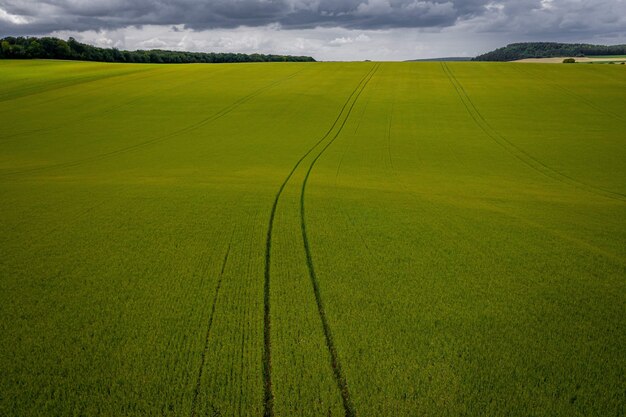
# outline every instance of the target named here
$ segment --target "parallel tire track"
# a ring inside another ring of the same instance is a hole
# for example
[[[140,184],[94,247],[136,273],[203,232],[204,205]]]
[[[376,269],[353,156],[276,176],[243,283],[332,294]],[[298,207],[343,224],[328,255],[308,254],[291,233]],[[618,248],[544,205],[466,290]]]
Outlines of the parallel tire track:
[[[532,169],[552,179],[589,192],[601,196],[621,201],[626,201],[626,195],[591,185],[559,172],[548,166],[507,139],[493,128],[486,120],[474,104],[460,82],[456,78],[446,64],[442,62],[441,67],[456,91],[462,103],[477,126],[490,138],[518,160]]]
[[[320,319],[322,325],[326,343],[331,359],[331,364],[336,382],[341,394],[345,415],[347,417],[352,417],[356,415],[355,409],[351,399],[347,382],[342,370],[341,364],[332,333],[323,304],[319,284],[315,270],[309,241],[307,232],[305,216],[305,197],[306,187],[312,171],[316,163],[324,153],[333,143],[342,132],[358,99],[378,69],[380,65],[378,63],[368,75],[367,79],[352,102],[341,124],[333,137],[322,149],[313,160],[310,164],[301,187],[300,200],[300,207],[301,229],[307,264],[313,290]]]
[[[271,374],[271,321],[270,296],[271,272],[270,268],[271,262],[271,246],[274,222],[279,200],[287,184],[299,166],[309,154],[325,140],[329,137],[333,130],[337,125],[353,97],[362,90],[362,86],[373,72],[376,67],[372,67],[368,73],[364,76],[346,100],[331,126],[321,139],[308,149],[295,164],[284,180],[281,184],[275,196],[271,209],[266,238],[264,280],[264,341],[263,364],[264,396],[264,417],[274,417],[274,412],[273,405],[274,399]]]
[[[0,95],[0,103],[7,102],[31,96],[72,87],[81,85],[110,79],[120,77],[152,72],[156,70],[156,68],[143,68],[138,70],[130,69],[111,74],[107,74],[102,76],[98,76],[99,73],[91,74],[85,76],[77,77],[68,81],[63,79],[47,83],[45,84],[52,87],[47,89],[37,90],[38,85],[31,85],[21,90],[24,94],[19,94],[15,96],[10,96],[8,92]],[[67,96],[56,96],[55,98],[47,100],[39,104],[47,103],[61,98],[68,97]],[[1,111],[0,113],[7,113],[12,110],[9,109]]]
[[[94,113],[77,119],[66,119],[60,124],[55,126],[39,128],[34,130],[17,132],[9,135],[0,136],[0,143],[7,143],[18,137],[35,134],[47,133],[61,129],[68,123],[72,123],[74,125],[81,125],[84,121],[110,114],[121,108],[145,98],[149,94],[144,91],[140,93],[140,95],[130,100],[119,102],[112,106],[107,108],[103,111]],[[147,75],[143,77],[137,77],[131,80],[126,80],[116,84],[118,86],[127,82],[134,82],[140,80],[144,81],[148,78],[156,76],[163,76],[174,72],[177,70],[171,70],[169,71],[158,71],[160,72],[147,71]],[[177,88],[178,86],[171,87],[171,86],[161,91],[166,91]],[[90,92],[101,90],[106,87],[100,87],[95,89],[90,90]],[[38,106],[45,103],[37,103]]]
[[[487,201],[482,203],[485,209],[495,212],[507,217],[518,221],[530,226],[551,236],[574,245],[579,248],[583,248],[605,258],[626,266],[626,264],[618,255],[589,243],[571,236],[567,233],[559,232],[548,227],[537,221],[513,213],[506,209]],[[391,152],[390,148],[393,116],[393,105],[392,103],[391,112],[389,118],[387,136],[389,162],[394,176],[398,177],[392,161]],[[406,195],[412,196],[412,194],[403,182],[395,180],[405,191]],[[471,251],[479,255],[481,250],[477,250],[474,245],[470,245]],[[453,235],[446,231],[444,233],[454,240],[458,240],[458,236]]]
[[[4,177],[29,173],[45,171],[53,169],[67,168],[78,166],[83,164],[97,161],[140,149],[150,145],[158,143],[189,132],[197,129],[226,115],[238,107],[257,96],[266,90],[293,78],[305,69],[303,68],[288,76],[264,86],[245,96],[239,99],[215,113],[199,121],[169,133],[138,143],[100,154],[72,161],[44,166],[9,172],[0,174],[0,177]]]
[[[582,102],[598,112],[623,122],[626,120],[622,115],[613,112],[598,105],[584,96],[576,93],[568,88],[549,79],[545,76],[539,76],[528,71],[527,68],[522,69],[523,63],[512,67],[518,71],[536,79],[540,79],[545,83],[569,95],[573,98]]]
[[[216,305],[220,290],[225,269],[228,259],[231,247],[231,243],[229,243],[223,261],[212,303],[212,307],[207,324],[207,328],[205,334],[205,344],[201,356],[201,360],[199,368],[193,397],[191,407],[191,417],[195,417],[196,413],[197,400],[199,395],[202,377],[206,359],[206,354],[208,350],[210,335],[214,316],[216,309]]]

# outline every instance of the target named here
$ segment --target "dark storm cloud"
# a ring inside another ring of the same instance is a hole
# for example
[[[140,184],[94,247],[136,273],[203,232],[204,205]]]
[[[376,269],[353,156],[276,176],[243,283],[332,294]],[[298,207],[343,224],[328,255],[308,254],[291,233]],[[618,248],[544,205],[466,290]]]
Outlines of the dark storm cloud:
[[[358,28],[419,27],[443,26],[453,24],[466,7],[456,7],[453,1],[443,0],[296,0],[182,0],[176,1],[154,0],[123,1],[115,0],[46,0],[42,1],[14,0],[0,0],[0,7],[5,13],[25,19],[31,28],[66,30],[110,29],[132,25],[160,24],[182,24],[195,29],[227,28],[241,26],[259,26],[278,23],[287,28],[295,27],[338,26]],[[16,23],[5,17],[3,27]]]
[[[479,31],[516,31],[520,33],[561,33],[570,31],[607,32],[623,29],[626,12],[626,0],[207,0],[41,0],[0,0],[0,34],[41,33],[64,30],[75,31],[108,30],[132,26],[155,25],[180,25],[195,30],[200,30],[246,26],[251,27],[278,24],[285,29],[299,29],[319,27],[341,27],[349,29],[428,28],[441,29],[465,24]]]

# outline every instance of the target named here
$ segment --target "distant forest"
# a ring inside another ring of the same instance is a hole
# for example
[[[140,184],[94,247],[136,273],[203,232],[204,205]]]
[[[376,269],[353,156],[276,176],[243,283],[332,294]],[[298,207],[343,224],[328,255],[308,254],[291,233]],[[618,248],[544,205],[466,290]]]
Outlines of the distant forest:
[[[514,43],[487,53],[478,56],[473,59],[476,61],[510,61],[528,58],[572,57],[596,56],[601,55],[626,55],[626,45],[615,45],[611,46],[584,44],[575,44],[544,42],[531,42],[527,43]]]
[[[144,63],[229,63],[252,62],[315,62],[312,57],[300,56],[256,54],[183,52],[163,50],[145,50],[127,51],[114,48],[101,48],[79,42],[72,38],[67,41],[52,37],[6,37],[0,40],[0,59],[55,59],[108,62]]]

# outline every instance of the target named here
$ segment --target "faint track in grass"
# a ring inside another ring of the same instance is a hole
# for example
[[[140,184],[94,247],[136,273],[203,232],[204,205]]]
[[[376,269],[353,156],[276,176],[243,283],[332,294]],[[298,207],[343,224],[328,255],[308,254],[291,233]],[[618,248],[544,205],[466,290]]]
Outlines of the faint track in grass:
[[[205,341],[203,350],[201,356],[201,360],[196,381],[194,392],[191,405],[191,417],[197,416],[196,415],[197,400],[199,395],[201,385],[201,381],[206,360],[206,354],[208,350],[211,330],[216,309],[216,305],[219,294],[226,265],[227,264],[232,242],[232,236],[224,256],[215,292],[213,298],[211,311],[209,317],[205,334]]]
[[[61,130],[65,127],[67,123],[72,123],[73,126],[79,126],[83,125],[85,121],[91,120],[114,114],[120,109],[147,98],[151,94],[144,91],[132,99],[117,103],[101,111],[81,117],[77,119],[64,120],[61,124],[50,127],[44,127],[32,130],[13,133],[6,135],[0,135],[0,145],[13,142],[17,138],[29,135],[47,133]],[[140,80],[145,81],[147,78],[158,77],[176,72],[176,70],[162,71],[156,72],[152,71],[146,72],[145,77],[137,77],[132,79],[117,83],[117,85]],[[179,84],[173,86],[169,86],[159,91],[161,93],[179,88]],[[106,87],[100,87],[92,90],[91,92],[100,90]],[[211,75],[222,72],[214,71]]]
[[[626,266],[625,262],[619,255],[607,250],[575,237],[565,232],[553,229],[533,219],[514,213],[508,208],[499,206],[482,198],[479,203],[482,208],[522,223],[548,235],[553,238],[558,239],[574,246],[579,249],[588,251],[593,253],[622,266]],[[393,119],[393,110],[396,102],[392,102],[390,115],[388,121],[387,138],[387,143],[389,164],[392,169],[392,174],[396,177],[396,181],[403,190],[405,195],[415,200],[415,195],[399,177],[393,161],[391,150],[391,139]],[[452,241],[458,241],[460,237],[445,228],[441,222],[438,222],[438,230],[445,235]],[[484,253],[473,245],[469,245],[468,250],[474,253],[479,257]],[[433,203],[425,199],[420,199],[419,202],[428,204],[432,207],[436,207]]]
[[[52,132],[62,129],[70,122],[75,126],[82,125],[85,120],[90,120],[114,113],[121,108],[127,106],[148,97],[149,93],[144,92],[132,99],[117,103],[101,111],[75,119],[67,119],[63,120],[63,123],[50,127],[45,127],[32,130],[13,133],[8,135],[0,136],[0,144],[9,143],[22,136]],[[150,71],[145,77],[138,77],[118,83],[117,86],[127,82],[135,82],[139,80],[145,81],[145,79],[156,76],[163,76],[175,72],[175,70],[156,72]],[[178,88],[177,84],[176,86],[166,88],[161,91],[166,91]],[[106,87],[101,87],[90,90],[90,92],[101,90]],[[37,105],[45,104],[43,103],[38,103]]]
[[[365,115],[367,106],[368,106],[371,97],[369,97],[359,117],[359,120],[353,134],[351,139],[343,151],[335,172],[334,184],[334,188],[337,193],[339,193],[339,179],[346,155],[350,152],[355,141],[354,139],[361,126],[362,121]],[[353,218],[341,204],[338,204],[339,209],[351,227],[358,235],[362,243],[372,259],[379,257],[370,247],[367,243],[367,241],[361,230],[356,223]]]
[[[271,310],[270,306],[271,274],[271,246],[274,222],[279,201],[282,194],[287,184],[297,169],[307,156],[308,156],[325,140],[329,137],[334,129],[338,124],[345,111],[355,94],[360,94],[360,88],[374,70],[375,65],[360,81],[346,100],[332,124],[325,134],[304,153],[292,168],[281,184],[275,196],[271,210],[266,237],[264,279],[264,341],[263,364],[264,394],[264,417],[274,417],[274,412],[273,403],[274,399],[271,375]]]
[[[482,201],[481,204],[486,209],[522,223],[550,236],[565,242],[579,249],[588,253],[593,253],[596,257],[598,256],[617,264],[626,269],[626,259],[611,251],[600,247],[589,242],[571,235],[567,232],[556,230],[526,216],[519,215],[504,207],[502,207],[488,201]]]
[[[27,131],[18,132],[7,135],[0,135],[0,144],[9,143],[14,139],[22,136],[40,133],[44,133],[62,129],[69,122],[76,124],[80,124],[85,120],[92,119],[110,113],[111,111],[135,101],[137,99],[133,99],[113,106],[104,111],[87,116],[81,117],[77,119],[66,119],[60,124],[50,127],[45,127]],[[149,69],[136,72],[127,73],[90,80],[88,83],[102,81],[106,81],[121,76],[128,77],[136,75],[145,75],[127,79],[116,83],[116,86],[127,83],[134,82],[140,80],[144,80],[151,77],[164,75],[175,72],[174,70],[157,72],[155,69]],[[35,104],[35,106],[40,106],[55,101],[75,95],[76,93],[55,97]],[[35,93],[32,95],[40,94],[62,88],[67,88],[83,84],[84,82],[74,83],[66,86]],[[90,93],[111,87],[109,86],[98,86],[95,88],[88,90]],[[11,110],[3,110],[0,114],[9,112]]]
[[[0,177],[5,177],[23,174],[39,172],[56,169],[75,167],[83,164],[97,161],[140,149],[150,145],[156,144],[195,130],[207,124],[223,117],[242,105],[269,89],[293,78],[304,70],[304,68],[288,76],[270,83],[239,99],[211,115],[194,123],[169,133],[141,142],[111,151],[72,161],[61,163],[25,169],[23,170],[0,173]]]
[[[327,144],[320,151],[310,164],[302,184],[300,196],[300,209],[301,229],[307,264],[308,269],[319,315],[323,330],[327,347],[331,358],[331,364],[336,382],[338,386],[342,398],[343,406],[346,417],[352,417],[356,415],[356,412],[350,396],[348,385],[343,371],[332,333],[323,304],[319,284],[315,270],[309,241],[307,232],[305,216],[305,197],[306,187],[312,171],[317,161],[333,143],[341,133],[358,99],[380,66],[380,63],[372,68],[348,109],[343,120],[335,134]]]
[[[390,111],[387,125],[386,138],[387,157],[390,168],[394,175],[397,175],[393,161],[392,153],[391,148],[391,135],[393,120],[393,114],[395,106],[395,101],[392,101],[391,109]]]
[[[131,69],[101,76],[97,73],[79,77],[68,80],[59,80],[47,83],[44,85],[51,87],[37,90],[42,86],[29,86],[19,91],[17,95],[11,96],[6,93],[0,95],[0,103],[7,102],[27,97],[81,85],[115,78],[151,72],[156,70],[156,68],[149,68],[135,69]],[[67,96],[59,96],[36,104],[36,105],[47,103]],[[1,113],[5,113],[11,111],[8,109],[0,112]]]
[[[532,73],[527,70],[527,68],[522,69],[520,65],[513,66],[516,70],[536,79],[540,80],[556,89],[561,91],[575,99],[580,101],[598,112],[615,119],[625,122],[626,118],[618,114],[599,106],[595,103],[584,96],[576,93],[570,89],[562,85],[555,82],[544,76],[540,76]]]
[[[548,166],[510,141],[493,128],[486,120],[474,104],[460,82],[456,78],[445,62],[440,63],[443,71],[447,76],[450,82],[453,86],[466,110],[477,126],[490,138],[510,154],[527,166],[536,171],[552,179],[606,198],[622,201],[626,201],[626,195],[588,184],[561,173]]]

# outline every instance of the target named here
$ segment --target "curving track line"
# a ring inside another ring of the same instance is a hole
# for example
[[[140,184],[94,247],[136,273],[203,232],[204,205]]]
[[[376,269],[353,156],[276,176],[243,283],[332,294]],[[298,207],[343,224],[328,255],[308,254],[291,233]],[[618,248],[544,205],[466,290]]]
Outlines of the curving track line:
[[[305,69],[303,68],[290,75],[285,78],[275,81],[239,99],[215,113],[197,122],[174,131],[145,141],[100,154],[72,161],[15,171],[0,174],[0,177],[4,177],[29,173],[45,171],[53,169],[67,168],[78,166],[83,164],[97,161],[140,149],[150,145],[156,144],[192,131],[223,117],[248,101],[259,95],[266,90],[271,88],[293,78]]]
[[[588,184],[561,173],[548,166],[507,139],[493,128],[482,115],[470,98],[463,87],[446,64],[442,62],[441,67],[456,91],[462,103],[477,126],[489,137],[509,153],[530,168],[550,178],[597,195],[621,201],[626,201],[626,195],[616,192],[608,190]]]
[[[209,317],[205,334],[205,342],[201,357],[201,362],[200,364],[191,405],[191,417],[195,417],[196,413],[197,400],[199,395],[202,377],[206,359],[206,354],[208,350],[210,336],[213,320],[215,314],[217,301],[222,282],[222,280],[229,255],[231,247],[231,243],[229,243],[223,259],[222,265],[212,303],[211,311]],[[231,241],[232,243],[232,236]]]
[[[0,143],[8,143],[18,137],[38,133],[40,134],[59,130],[63,128],[69,121],[75,125],[82,125],[83,121],[101,117],[113,113],[119,109],[136,102],[148,96],[148,94],[144,91],[134,98],[126,101],[118,102],[102,111],[91,114],[83,117],[68,119],[64,119],[60,125],[44,127],[28,131],[17,132],[9,135],[0,136]],[[140,80],[144,81],[149,78],[156,76],[162,76],[176,72],[176,70],[154,72],[152,69],[141,73],[146,75],[142,77],[137,77],[130,79],[126,79],[116,84],[116,86]],[[43,102],[37,103],[36,107],[61,98],[65,98],[68,96],[62,96]],[[170,86],[160,91],[168,91],[179,87],[176,85]],[[91,92],[102,90],[107,87],[103,86],[89,90]],[[215,71],[212,75],[219,72]]]
[[[319,141],[318,141],[302,155],[292,168],[281,184],[275,196],[271,210],[266,237],[265,263],[264,276],[264,341],[263,364],[264,396],[264,417],[274,417],[274,410],[273,406],[274,398],[272,386],[271,369],[271,311],[270,307],[271,261],[271,246],[274,222],[279,200],[287,184],[297,169],[307,156],[325,140],[329,137],[334,129],[339,123],[342,116],[348,107],[353,97],[358,96],[373,73],[376,67],[374,65],[367,74],[363,77],[347,99],[340,110],[332,125]],[[341,125],[345,125],[345,119]],[[353,102],[350,111],[354,104]]]
[[[0,95],[0,103],[7,102],[35,95],[42,94],[53,91],[76,86],[110,79],[155,71],[156,68],[143,68],[141,69],[130,69],[114,73],[101,76],[97,73],[75,78],[70,80],[64,79],[51,82],[46,84],[46,86],[51,86],[50,88],[39,90],[37,85],[27,87],[20,91],[25,93],[11,96],[8,92]],[[59,96],[45,101],[39,104],[50,102],[66,96]],[[0,113],[7,113],[11,111],[11,109],[6,109]]]
[[[300,200],[300,207],[301,229],[307,264],[308,269],[323,330],[327,347],[331,357],[331,364],[336,381],[342,397],[343,405],[346,417],[354,417],[356,414],[350,395],[346,379],[343,373],[338,353],[335,345],[334,340],[324,307],[318,280],[316,274],[306,227],[305,212],[305,197],[306,187],[312,171],[316,163],[324,153],[333,143],[342,132],[358,99],[378,69],[381,64],[377,64],[369,74],[367,79],[363,84],[350,106],[343,121],[333,137],[322,149],[312,161],[308,169],[301,187]]]
[[[527,68],[522,69],[524,64],[513,65],[513,68],[522,73],[535,79],[541,80],[545,83],[569,95],[575,99],[587,105],[588,107],[593,109],[600,113],[623,122],[626,120],[622,115],[615,113],[598,105],[584,96],[577,93],[566,87],[551,80],[546,77],[531,73]]]

